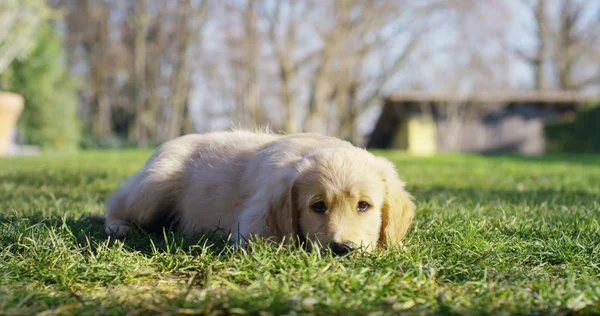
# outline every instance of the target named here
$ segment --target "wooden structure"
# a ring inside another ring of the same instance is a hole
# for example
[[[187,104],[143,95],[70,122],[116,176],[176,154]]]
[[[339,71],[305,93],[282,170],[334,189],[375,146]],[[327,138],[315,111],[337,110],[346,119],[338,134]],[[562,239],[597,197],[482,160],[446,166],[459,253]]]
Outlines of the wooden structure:
[[[579,104],[599,101],[591,97],[571,92],[546,92],[544,93],[494,93],[467,95],[463,96],[442,94],[412,93],[393,95],[386,99],[381,113],[367,144],[367,148],[393,148],[405,150],[414,154],[428,154],[447,151],[488,153],[493,152],[517,152],[527,154],[539,154],[545,151],[544,125],[553,120],[572,118]]]

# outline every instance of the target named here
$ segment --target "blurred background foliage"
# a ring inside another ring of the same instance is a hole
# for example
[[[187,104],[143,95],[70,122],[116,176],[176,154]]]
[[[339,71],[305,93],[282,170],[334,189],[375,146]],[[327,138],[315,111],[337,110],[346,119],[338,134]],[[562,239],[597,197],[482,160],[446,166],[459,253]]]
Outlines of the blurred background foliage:
[[[477,92],[568,91],[597,95],[600,91],[600,2],[580,0],[477,1],[469,0],[337,0],[327,1],[305,0],[187,0],[169,1],[147,0],[2,0],[0,4],[0,90],[18,92],[25,97],[26,106],[18,125],[18,141],[50,149],[137,147],[152,146],[186,133],[236,126],[248,128],[267,125],[276,131],[328,133],[362,145],[370,133],[384,97],[394,93],[415,91],[465,94]],[[560,122],[547,127],[549,150],[598,151],[597,109],[583,108],[573,123]]]
[[[51,7],[45,0],[5,0],[0,5],[0,24],[2,25],[0,33],[0,90],[15,92],[23,96],[26,104],[18,124],[19,135],[24,143],[39,146],[44,149],[65,150],[78,149],[81,132],[77,104],[77,87],[73,78],[70,74],[63,45],[63,38],[53,26],[52,20],[60,17],[59,12]]]
[[[26,99],[26,105],[19,121],[18,127],[22,141],[45,149],[74,150],[79,146],[81,131],[77,107],[77,86],[74,78],[69,75],[61,37],[50,23],[43,23],[37,27],[35,34],[35,44],[31,52],[24,58],[14,61],[2,75],[3,89],[21,94]]]

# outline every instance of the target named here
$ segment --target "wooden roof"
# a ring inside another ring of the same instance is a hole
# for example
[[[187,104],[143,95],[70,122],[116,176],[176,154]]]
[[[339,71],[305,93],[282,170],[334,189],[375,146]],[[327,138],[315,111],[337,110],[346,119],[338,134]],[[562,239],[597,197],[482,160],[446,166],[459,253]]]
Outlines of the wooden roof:
[[[462,103],[466,102],[487,103],[517,103],[521,102],[544,103],[577,103],[600,102],[600,95],[594,95],[568,91],[546,91],[544,92],[492,92],[486,93],[464,94],[433,93],[417,92],[411,92],[394,94],[388,97],[386,101],[394,103],[423,102],[433,102],[437,103],[446,102],[458,102]]]

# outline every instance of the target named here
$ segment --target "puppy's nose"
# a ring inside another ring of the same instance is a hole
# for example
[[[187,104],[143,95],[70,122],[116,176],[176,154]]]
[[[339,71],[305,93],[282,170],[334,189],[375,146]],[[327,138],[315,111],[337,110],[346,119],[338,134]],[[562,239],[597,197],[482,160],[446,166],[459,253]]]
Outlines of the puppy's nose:
[[[356,248],[355,244],[349,241],[339,243],[335,242],[330,243],[329,246],[333,253],[337,255],[344,255],[353,250]]]

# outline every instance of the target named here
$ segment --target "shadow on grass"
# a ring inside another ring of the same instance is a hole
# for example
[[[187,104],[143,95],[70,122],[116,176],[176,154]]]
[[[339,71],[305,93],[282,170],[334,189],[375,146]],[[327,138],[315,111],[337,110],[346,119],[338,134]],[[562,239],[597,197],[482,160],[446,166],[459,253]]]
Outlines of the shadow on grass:
[[[578,191],[544,189],[536,190],[502,190],[471,188],[461,188],[441,186],[409,186],[409,190],[415,197],[418,204],[436,201],[440,204],[457,203],[467,208],[477,205],[496,205],[509,204],[519,206],[526,205],[533,206],[548,205],[556,209],[563,207],[583,206],[586,213],[594,207],[600,199],[600,194]],[[155,251],[168,251],[174,241],[183,249],[188,249],[200,245],[210,245],[215,252],[219,252],[228,246],[227,240],[219,236],[218,231],[213,232],[203,235],[188,237],[175,230],[161,227],[150,231],[132,225],[132,230],[128,237],[120,240],[129,248],[150,255]],[[25,222],[29,225],[42,224],[50,227],[61,228],[65,227],[70,231],[80,244],[87,243],[87,241],[101,243],[114,241],[105,235],[103,222],[87,215],[82,215],[78,218],[68,217],[64,218],[57,214],[50,216],[33,215],[29,216],[7,215],[0,215],[0,222]],[[472,219],[473,215],[464,214]]]
[[[199,246],[218,255],[231,245],[228,240],[219,235],[218,231],[211,232],[203,235],[189,237],[176,230],[166,227],[150,230],[144,229],[132,224],[132,229],[126,238],[117,239],[107,236],[104,232],[104,221],[97,217],[86,215],[76,218],[65,218],[55,215],[49,217],[35,216],[0,216],[0,222],[9,223],[16,225],[21,224],[31,227],[40,224],[50,228],[69,231],[78,246],[86,247],[88,243],[92,245],[106,243],[110,246],[114,246],[118,242],[122,242],[126,248],[140,253],[147,256],[152,256],[158,253],[170,253],[181,250],[193,255],[196,251],[200,251]]]

